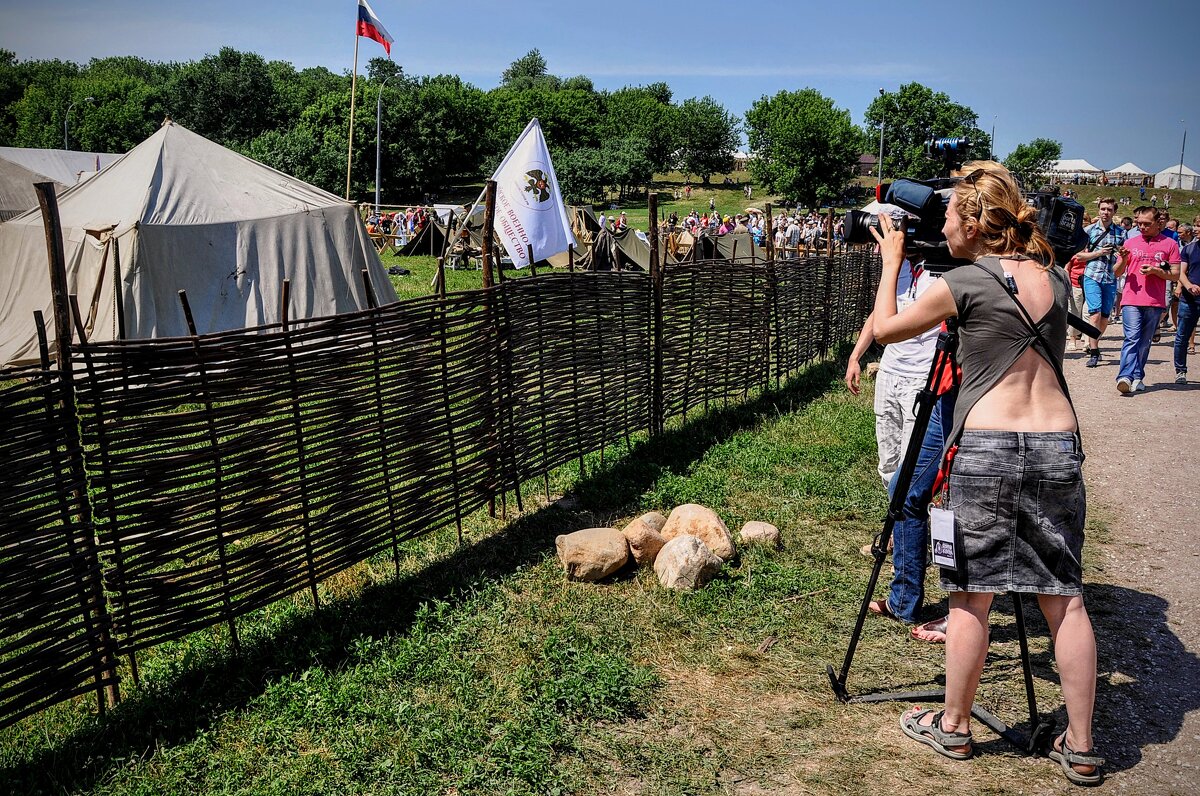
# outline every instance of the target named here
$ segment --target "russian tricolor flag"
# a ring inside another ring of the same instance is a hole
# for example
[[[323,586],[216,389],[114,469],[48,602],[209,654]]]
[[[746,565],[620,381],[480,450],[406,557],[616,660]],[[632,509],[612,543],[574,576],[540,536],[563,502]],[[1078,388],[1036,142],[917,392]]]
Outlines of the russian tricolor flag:
[[[394,40],[384,27],[369,5],[366,0],[358,0],[357,35],[375,40],[382,45],[390,57],[390,45]]]

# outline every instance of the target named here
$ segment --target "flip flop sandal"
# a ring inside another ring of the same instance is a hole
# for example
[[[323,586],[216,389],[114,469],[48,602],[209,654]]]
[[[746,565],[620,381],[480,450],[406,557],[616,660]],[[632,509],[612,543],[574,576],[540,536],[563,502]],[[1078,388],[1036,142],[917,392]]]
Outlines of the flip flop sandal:
[[[882,600],[872,600],[869,606],[869,612],[873,615],[892,620],[899,621],[903,621],[892,610],[886,598]],[[878,605],[879,611],[874,607]]]
[[[945,757],[956,760],[967,760],[973,755],[973,739],[970,733],[947,732],[941,729],[941,721],[944,715],[944,709],[933,715],[932,723],[928,726],[919,723],[921,718],[934,713],[932,709],[913,709],[903,714],[900,719],[900,726],[905,735],[932,748]],[[950,747],[967,746],[967,751],[963,752],[955,751]]]
[[[910,632],[913,639],[925,643],[945,643],[945,634],[947,633],[948,621],[948,617],[944,616],[938,619],[914,626]],[[944,638],[932,641],[924,639],[916,634],[920,631],[935,633],[940,633]]]
[[[1062,751],[1057,751],[1052,747],[1048,754],[1051,759],[1059,762],[1066,777],[1070,782],[1080,785],[1092,785],[1099,784],[1103,779],[1103,774],[1100,769],[1105,763],[1105,759],[1096,755],[1093,750],[1081,753],[1072,751],[1067,744],[1064,733],[1057,738]],[[1088,765],[1096,767],[1092,774],[1082,774],[1074,769],[1072,765]]]

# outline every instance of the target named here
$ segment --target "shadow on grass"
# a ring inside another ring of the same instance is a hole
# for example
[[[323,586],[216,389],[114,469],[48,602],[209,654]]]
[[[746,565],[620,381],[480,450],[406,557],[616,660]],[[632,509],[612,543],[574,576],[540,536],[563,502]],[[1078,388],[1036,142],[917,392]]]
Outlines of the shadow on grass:
[[[354,638],[404,632],[421,604],[434,599],[454,600],[479,582],[503,576],[544,557],[555,536],[578,519],[563,507],[553,504],[519,517],[500,532],[452,554],[407,577],[368,587],[356,596],[299,616],[266,637],[245,639],[240,657],[227,652],[197,659],[174,681],[135,692],[107,716],[87,722],[75,733],[31,754],[28,760],[0,770],[0,782],[8,782],[14,793],[84,791],[133,758],[148,756],[158,747],[185,743],[214,724],[223,713],[246,707],[274,680],[315,666],[337,669],[348,657]],[[811,367],[783,387],[711,412],[638,444],[625,456],[614,458],[575,485],[580,513],[624,514],[665,472],[684,473],[715,445],[774,416],[795,410],[821,396],[841,370],[834,361]]]
[[[1200,659],[1172,632],[1167,618],[1168,602],[1159,596],[1111,584],[1084,583],[1085,601],[1092,620],[1098,648],[1098,673],[1094,733],[1096,749],[1106,760],[1106,773],[1130,770],[1140,764],[1145,747],[1169,743],[1181,733],[1186,716],[1200,707]],[[1023,671],[1017,648],[1018,633],[1009,596],[1000,596],[993,602],[991,640],[981,691],[1002,683],[1020,701],[1010,701],[999,718],[1027,737],[1031,729],[1022,683]],[[1051,650],[1031,651],[1030,660],[1034,679],[1061,685]],[[1027,634],[1031,640],[1048,636],[1049,630],[1032,594],[1023,600]],[[1064,705],[1043,700],[1037,705],[1042,716],[1055,722],[1055,736],[1066,729],[1068,721]],[[1012,746],[984,729],[975,749],[982,754],[1011,754]],[[878,691],[895,692],[933,690],[944,686],[944,675],[939,673],[932,682],[889,683]],[[979,700],[982,707],[992,710],[994,706]],[[944,613],[947,604],[943,600],[940,613]],[[1159,783],[1166,789],[1173,783]]]

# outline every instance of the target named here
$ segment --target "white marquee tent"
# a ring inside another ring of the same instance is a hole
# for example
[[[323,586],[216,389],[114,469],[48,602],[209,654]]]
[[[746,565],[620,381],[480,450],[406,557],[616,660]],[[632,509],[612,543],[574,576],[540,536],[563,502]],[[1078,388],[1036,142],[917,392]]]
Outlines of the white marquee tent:
[[[90,340],[110,340],[118,336],[114,282],[120,285],[126,338],[172,337],[188,334],[177,291],[186,290],[200,334],[278,323],[282,282],[291,280],[291,318],[320,317],[367,307],[360,271],[366,268],[381,305],[397,298],[353,204],[238,154],[169,121],[152,136],[91,179],[64,190],[58,200],[67,261],[68,289],[78,296]],[[33,209],[0,225],[0,364],[37,359],[34,310],[42,310],[48,323],[53,321],[45,239],[40,211]],[[110,240],[119,240],[120,270],[115,271]]]
[[[1051,162],[1048,170],[1050,174],[1060,177],[1089,176],[1099,175],[1101,170],[1084,159],[1064,159]]]
[[[1154,186],[1160,188],[1190,190],[1200,190],[1200,174],[1184,164],[1181,168],[1178,164],[1158,172],[1154,177]]]
[[[1132,162],[1127,162],[1118,166],[1109,169],[1105,172],[1110,176],[1117,176],[1131,178],[1138,178],[1148,176],[1150,173],[1142,169]]]

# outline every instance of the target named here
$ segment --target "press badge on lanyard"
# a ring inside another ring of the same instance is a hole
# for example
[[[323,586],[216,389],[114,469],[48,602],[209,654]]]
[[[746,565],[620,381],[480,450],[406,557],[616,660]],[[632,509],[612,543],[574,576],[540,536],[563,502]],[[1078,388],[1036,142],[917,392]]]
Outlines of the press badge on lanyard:
[[[932,551],[932,560],[934,564],[947,569],[957,569],[954,516],[952,511],[931,505],[929,510]]]
[[[937,474],[932,494],[933,498],[929,508],[932,562],[940,567],[953,570],[957,569],[954,514],[951,509],[941,507],[948,504],[949,474],[958,446],[954,443],[947,452]]]

